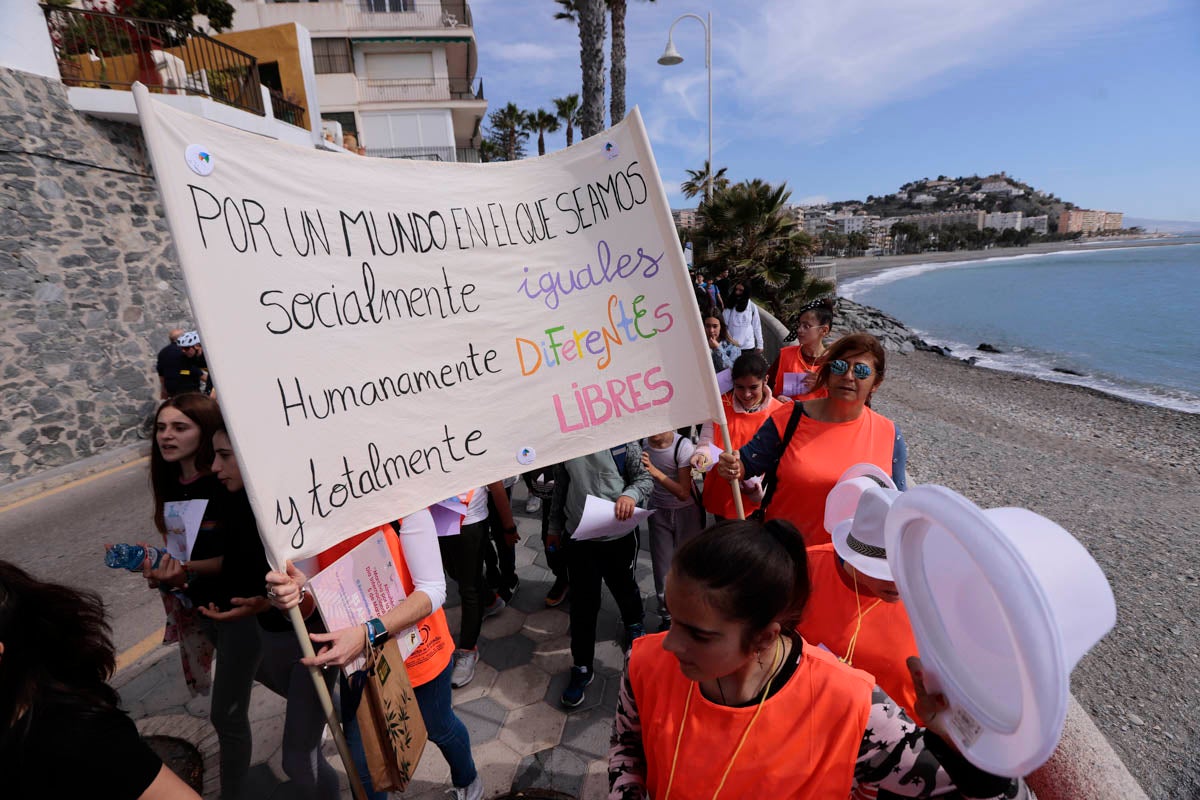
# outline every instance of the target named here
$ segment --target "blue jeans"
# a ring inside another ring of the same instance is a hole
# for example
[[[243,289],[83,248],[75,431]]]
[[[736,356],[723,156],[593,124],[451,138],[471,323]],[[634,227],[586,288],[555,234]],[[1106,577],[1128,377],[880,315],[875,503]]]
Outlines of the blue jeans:
[[[454,712],[451,703],[451,677],[453,666],[453,660],[435,679],[413,689],[427,729],[429,740],[436,744],[450,766],[452,783],[455,787],[466,788],[476,779],[477,773],[472,754],[468,731]],[[364,687],[365,673],[358,673],[348,681],[343,677],[341,690],[343,727],[358,773],[370,800],[388,800],[389,793],[373,791],[356,715]]]

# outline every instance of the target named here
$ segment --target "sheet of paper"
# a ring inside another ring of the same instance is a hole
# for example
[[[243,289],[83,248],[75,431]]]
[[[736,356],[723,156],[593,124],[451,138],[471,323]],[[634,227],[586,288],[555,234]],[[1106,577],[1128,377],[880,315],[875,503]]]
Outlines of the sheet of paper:
[[[734,386],[732,374],[732,368],[717,373],[716,378],[720,394],[724,394],[732,390]]]
[[[790,397],[806,394],[811,391],[810,387],[815,377],[815,373],[807,372],[786,372],[783,376],[783,395]]]
[[[476,489],[472,489],[462,494],[441,501],[435,505],[442,507],[464,516],[466,515],[469,504]]]
[[[461,531],[461,527],[464,514],[440,504],[434,504],[428,508],[434,521],[438,537],[458,535]]]
[[[384,534],[378,533],[367,539],[310,579],[310,584],[327,629],[333,631],[362,624],[371,618],[380,617],[405,599],[406,595]],[[396,634],[396,638],[402,657],[406,659],[422,642],[415,626]],[[360,657],[344,668],[347,675],[365,668],[365,658]]]
[[[615,518],[615,502],[588,495],[580,522],[571,538],[578,541],[616,538],[626,534],[651,515],[654,511],[636,508],[629,519],[622,521]]]
[[[180,501],[169,501],[164,504],[164,518],[166,526],[166,548],[169,554],[178,561],[189,561],[199,531],[208,502],[207,498]]]

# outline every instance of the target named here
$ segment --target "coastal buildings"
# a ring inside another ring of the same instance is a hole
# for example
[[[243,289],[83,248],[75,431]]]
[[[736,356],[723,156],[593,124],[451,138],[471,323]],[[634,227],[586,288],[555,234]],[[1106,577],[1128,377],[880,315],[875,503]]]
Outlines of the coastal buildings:
[[[697,209],[672,209],[671,213],[676,226],[678,228],[689,230],[696,228],[699,224]]]
[[[261,0],[234,0],[233,31],[291,22],[299,23],[310,32],[321,116],[333,138],[348,149],[365,148],[366,155],[448,161],[479,161],[480,124],[488,111],[481,80],[477,77],[478,53],[470,8],[465,0],[326,0],[304,3],[278,3]]]
[[[1022,229],[1033,230],[1035,234],[1044,235],[1048,234],[1048,215],[1038,215],[1040,216],[1026,217],[1022,222]]]
[[[986,214],[984,220],[983,227],[988,228],[992,228],[998,231],[1002,231],[1008,229],[1021,230],[1023,226],[1023,212],[1017,211],[1015,212],[995,212]]]
[[[980,190],[985,194],[998,194],[1012,197],[1024,194],[1024,190],[1012,185],[1004,172],[996,176],[991,176],[983,181]]]
[[[919,230],[924,231],[955,225],[969,225],[979,230],[983,230],[986,213],[982,210],[968,209],[953,210],[905,216],[901,218],[904,222],[915,224]]]
[[[861,233],[870,231],[872,217],[861,214],[856,215],[846,214],[833,214],[827,218],[829,229],[837,233],[845,235],[853,233]]]
[[[1058,219],[1058,229],[1060,233],[1070,233],[1079,232],[1085,234],[1112,232],[1119,231],[1123,224],[1123,213],[1097,210],[1079,209],[1071,209],[1063,212]]]

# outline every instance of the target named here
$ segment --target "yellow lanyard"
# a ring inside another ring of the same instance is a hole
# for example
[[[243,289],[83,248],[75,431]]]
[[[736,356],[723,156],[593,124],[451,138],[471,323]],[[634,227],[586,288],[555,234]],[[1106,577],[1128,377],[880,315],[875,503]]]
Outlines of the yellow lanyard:
[[[721,780],[712,796],[712,800],[716,800],[740,752],[761,712],[767,698],[770,694],[770,688],[778,672],[783,657],[781,640],[776,638],[776,647],[771,674],[756,709],[723,773]],[[664,800],[669,800],[675,774],[680,747],[693,693],[697,684],[690,682],[682,719],[676,741],[668,783]]]
[[[840,660],[850,666],[853,666],[853,658],[859,634],[861,630],[863,617],[881,603],[883,599],[878,599],[864,611],[861,605],[861,599],[857,584],[857,570],[853,572],[854,588],[856,597],[857,617],[855,630],[850,639],[845,657],[841,658]]]

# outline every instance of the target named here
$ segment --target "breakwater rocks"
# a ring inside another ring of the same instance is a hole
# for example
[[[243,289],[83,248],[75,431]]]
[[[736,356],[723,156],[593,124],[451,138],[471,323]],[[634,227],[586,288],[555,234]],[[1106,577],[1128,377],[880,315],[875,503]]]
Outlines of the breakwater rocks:
[[[154,355],[166,342],[166,331],[191,317],[174,251],[138,127],[90,118],[74,111],[60,82],[0,67],[0,245],[0,399],[6,412],[0,420],[0,485],[136,441],[143,423],[157,401]]]
[[[875,308],[857,303],[846,298],[839,298],[835,316],[834,337],[856,332],[866,332],[878,338],[888,352],[910,353],[916,350],[932,351],[944,355],[949,354],[944,348],[929,345],[898,320]]]

